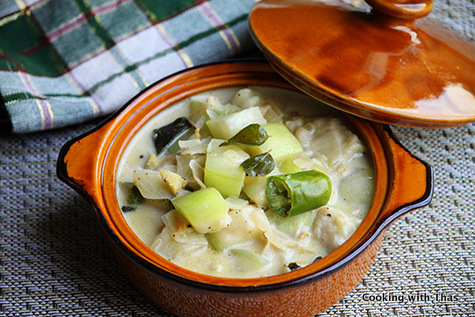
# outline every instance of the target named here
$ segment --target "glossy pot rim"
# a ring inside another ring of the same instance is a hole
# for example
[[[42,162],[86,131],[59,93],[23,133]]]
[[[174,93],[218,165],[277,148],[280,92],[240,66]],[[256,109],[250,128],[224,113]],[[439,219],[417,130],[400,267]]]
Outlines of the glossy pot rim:
[[[254,292],[265,292],[308,283],[333,273],[339,270],[352,261],[360,254],[397,218],[412,210],[426,205],[430,202],[433,192],[433,179],[431,166],[417,158],[404,148],[394,136],[390,128],[386,125],[365,122],[367,125],[380,127],[380,131],[387,135],[388,142],[392,142],[425,169],[425,178],[426,187],[424,193],[417,199],[398,206],[386,217],[379,219],[374,218],[373,230],[370,226],[357,243],[352,243],[347,253],[336,261],[319,270],[288,279],[277,279],[277,282],[256,285],[251,282],[244,285],[235,284],[231,285],[224,283],[212,283],[179,275],[152,263],[132,250],[130,246],[126,245],[123,240],[111,226],[109,215],[104,212],[104,201],[99,200],[86,189],[87,184],[70,175],[68,168],[67,154],[74,145],[102,130],[108,131],[110,124],[115,122],[124,112],[142,96],[164,82],[171,78],[178,77],[201,69],[226,65],[231,68],[239,67],[245,64],[268,66],[260,60],[252,60],[246,59],[202,65],[176,73],[151,85],[151,86],[134,97],[126,104],[97,127],[86,133],[67,142],[61,150],[58,161],[57,170],[58,177],[84,197],[95,210],[100,222],[108,237],[121,252],[134,263],[139,265],[148,271],[183,285],[198,289],[236,294]],[[224,280],[258,280],[256,279],[239,279],[217,278]],[[309,271],[312,264],[296,271],[304,270]],[[132,137],[130,135],[127,143],[123,145],[122,153]],[[292,272],[277,276],[291,275]],[[273,280],[267,277],[259,279]],[[201,274],[192,274],[197,275],[209,276]],[[120,161],[120,155],[116,162]],[[99,165],[106,164],[98,162]],[[128,113],[129,118],[132,113]],[[385,148],[385,152],[390,151]]]

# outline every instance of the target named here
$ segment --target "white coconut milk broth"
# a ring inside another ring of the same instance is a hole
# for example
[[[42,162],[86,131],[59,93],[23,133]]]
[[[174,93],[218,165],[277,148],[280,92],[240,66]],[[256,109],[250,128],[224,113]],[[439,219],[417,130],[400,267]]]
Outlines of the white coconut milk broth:
[[[240,264],[236,262],[236,257],[226,249],[222,252],[217,252],[207,245],[171,252],[167,252],[167,245],[176,245],[164,241],[161,248],[156,248],[156,240],[165,228],[161,217],[168,212],[149,202],[138,205],[136,210],[122,213],[128,224],[139,238],[158,253],[175,263],[190,270],[210,275],[240,278],[267,276],[289,272],[288,264],[293,261],[301,266],[310,264],[315,258],[325,256],[344,242],[354,232],[366,215],[370,207],[374,190],[373,164],[366,148],[357,148],[363,143],[350,144],[346,138],[340,147],[343,154],[337,157],[344,162],[334,169],[326,170],[332,181],[332,195],[328,204],[308,213],[313,213],[312,223],[300,231],[295,230],[296,236],[290,238],[284,233],[287,245],[280,248],[262,239],[262,233],[255,230],[256,224],[249,226],[252,221],[245,216],[251,205],[238,210],[230,210],[236,215],[233,221],[237,222],[241,221],[250,228],[244,235],[250,237],[255,235],[259,239],[244,238],[236,243],[232,248],[243,248],[257,252],[268,261],[261,265]],[[199,94],[179,102],[162,111],[148,122],[132,139],[127,147],[119,164],[117,182],[117,193],[119,205],[123,205],[128,193],[119,183],[134,182],[133,171],[144,167],[151,154],[156,154],[152,138],[152,131],[173,122],[176,118],[190,115],[189,103],[190,99],[205,102],[209,96],[217,96],[223,104],[227,104],[240,87],[232,87]],[[323,119],[313,125],[309,123],[309,130],[315,129],[318,134],[326,124],[327,117],[339,117],[338,112],[317,102],[308,96],[284,89],[257,87],[249,87],[271,100],[285,113],[296,113],[305,118],[314,117]],[[317,137],[330,142],[320,149],[334,151],[335,147],[332,143],[335,138],[330,132]],[[302,144],[305,152],[322,160],[321,153],[316,153],[310,144]],[[359,152],[349,157],[345,157],[345,150]],[[309,134],[306,129],[300,138],[305,141]],[[293,243],[300,244],[304,247],[292,247]],[[327,124],[339,124],[335,119]]]

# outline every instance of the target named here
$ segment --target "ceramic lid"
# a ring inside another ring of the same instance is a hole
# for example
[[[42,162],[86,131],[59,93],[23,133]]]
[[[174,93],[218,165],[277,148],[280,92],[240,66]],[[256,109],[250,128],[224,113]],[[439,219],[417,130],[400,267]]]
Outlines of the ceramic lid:
[[[370,6],[352,6],[340,0],[263,0],[255,5],[250,15],[250,27],[253,38],[272,66],[290,82],[312,96],[339,109],[370,120],[387,123],[415,127],[440,128],[458,126],[475,121],[475,45],[473,41],[468,41],[429,18],[424,18],[432,9],[432,0],[365,0]]]

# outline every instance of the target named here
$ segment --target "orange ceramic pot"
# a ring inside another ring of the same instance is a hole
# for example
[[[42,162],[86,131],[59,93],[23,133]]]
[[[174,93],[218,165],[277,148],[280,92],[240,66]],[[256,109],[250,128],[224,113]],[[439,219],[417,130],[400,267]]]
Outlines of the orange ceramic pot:
[[[376,173],[376,191],[371,209],[359,228],[343,245],[324,258],[310,265],[288,273],[270,277],[237,279],[208,276],[184,269],[164,259],[144,244],[131,230],[123,217],[116,198],[116,173],[121,156],[131,139],[148,120],[167,107],[183,99],[205,91],[228,87],[254,85],[296,90],[284,80],[267,64],[260,61],[240,61],[202,66],[180,72],[156,83],[134,98],[125,106],[95,129],[66,143],[60,152],[57,168],[59,178],[77,191],[94,209],[120,265],[137,288],[163,308],[182,316],[311,316],[329,307],[343,298],[362,280],[372,264],[380,247],[385,230],[397,218],[414,209],[427,205],[432,197],[432,172],[430,166],[413,156],[395,139],[388,126],[347,116],[355,130],[366,143],[371,153]]]

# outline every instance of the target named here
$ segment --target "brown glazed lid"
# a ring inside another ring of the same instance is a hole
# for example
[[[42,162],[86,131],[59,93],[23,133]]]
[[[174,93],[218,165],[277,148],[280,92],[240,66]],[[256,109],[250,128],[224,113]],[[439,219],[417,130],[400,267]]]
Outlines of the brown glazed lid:
[[[475,121],[475,45],[473,41],[465,40],[439,23],[425,17],[432,8],[432,0],[365,0],[372,8],[365,6],[355,7],[338,0],[264,0],[255,5],[250,15],[250,27],[253,38],[271,65],[290,82],[310,95],[343,111],[374,121],[413,127],[440,128],[459,126]]]

